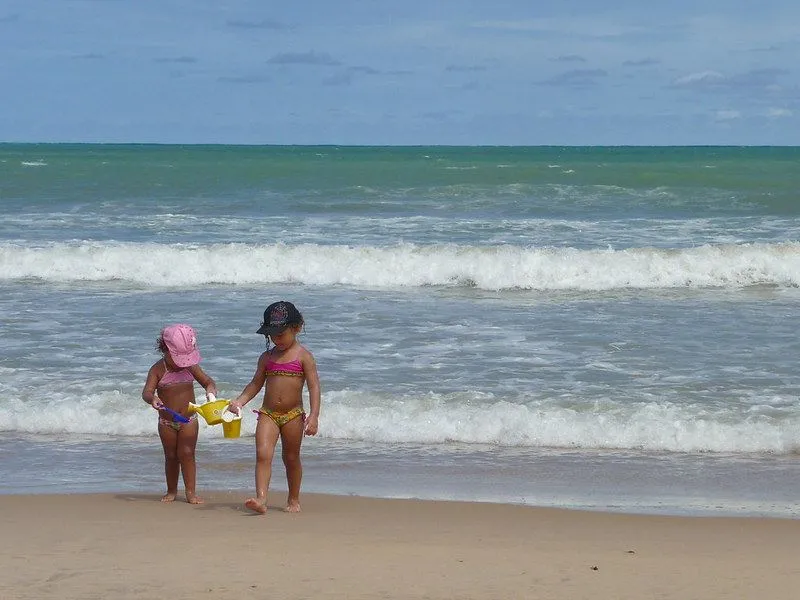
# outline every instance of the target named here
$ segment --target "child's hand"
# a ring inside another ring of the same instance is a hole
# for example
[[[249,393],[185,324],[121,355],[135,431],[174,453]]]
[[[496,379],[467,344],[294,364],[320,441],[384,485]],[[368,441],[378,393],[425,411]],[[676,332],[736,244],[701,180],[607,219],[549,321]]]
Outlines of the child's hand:
[[[313,436],[317,434],[318,430],[318,417],[310,415],[306,420],[305,425],[304,433],[307,435]]]
[[[151,405],[154,409],[159,410],[163,409],[164,405],[161,399],[157,397],[155,397],[152,402]]]
[[[238,402],[234,401],[232,401],[228,404],[227,409],[228,411],[239,416],[241,415],[241,406]]]

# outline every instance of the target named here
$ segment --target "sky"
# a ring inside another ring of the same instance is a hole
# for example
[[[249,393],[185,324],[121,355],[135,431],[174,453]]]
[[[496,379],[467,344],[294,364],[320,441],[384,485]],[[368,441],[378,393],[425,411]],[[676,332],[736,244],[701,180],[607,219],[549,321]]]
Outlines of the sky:
[[[533,0],[291,0],[0,0],[0,142],[39,142],[402,145],[800,145],[800,3],[796,0],[669,0],[562,0],[544,3]]]

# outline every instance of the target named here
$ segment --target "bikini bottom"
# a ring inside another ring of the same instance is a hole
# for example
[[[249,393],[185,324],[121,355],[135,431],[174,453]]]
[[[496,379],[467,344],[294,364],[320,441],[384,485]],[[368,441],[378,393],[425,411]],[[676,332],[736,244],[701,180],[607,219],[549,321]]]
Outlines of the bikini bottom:
[[[185,423],[169,419],[163,417],[159,417],[158,421],[160,425],[165,425],[171,428],[177,432],[181,430],[183,426],[188,425],[197,419],[197,414],[193,414],[189,417],[189,423]]]
[[[254,412],[258,414],[258,419],[260,419],[263,415],[271,418],[276,425],[280,428],[291,421],[298,417],[302,417],[305,421],[305,414],[302,406],[298,406],[286,412],[280,412],[262,408]]]

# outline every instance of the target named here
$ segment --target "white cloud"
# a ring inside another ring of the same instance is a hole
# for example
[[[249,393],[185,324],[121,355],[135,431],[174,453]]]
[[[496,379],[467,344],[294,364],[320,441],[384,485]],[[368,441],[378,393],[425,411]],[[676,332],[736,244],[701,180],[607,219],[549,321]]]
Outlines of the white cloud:
[[[657,59],[651,58],[642,58],[644,59],[632,60],[626,60],[621,64],[626,67],[640,67],[653,66],[661,63],[661,61]]]
[[[268,59],[266,63],[285,65],[306,65],[329,66],[337,66],[341,64],[338,60],[334,59],[331,55],[325,52],[320,52],[310,51],[308,52],[289,52],[277,54]]]
[[[568,55],[563,55],[549,59],[552,61],[555,62],[579,62],[583,63],[587,60],[582,56],[574,54],[570,54]]]
[[[689,87],[715,85],[722,83],[725,79],[724,75],[715,71],[703,71],[689,74],[674,80],[673,85],[681,87]]]
[[[619,37],[631,34],[641,34],[647,30],[641,26],[622,24],[619,19],[608,18],[597,14],[583,17],[545,18],[522,20],[487,20],[472,23],[472,28],[532,34],[557,34],[565,36],[581,36],[591,38],[600,38]]]
[[[771,107],[766,111],[765,115],[769,118],[785,118],[793,116],[793,111],[788,109]]]
[[[608,73],[602,69],[574,69],[558,74],[540,83],[545,85],[562,86],[583,87],[596,85],[598,82],[598,78],[608,77]]]
[[[742,118],[741,112],[737,110],[723,109],[725,110],[719,110],[714,114],[715,121],[722,122],[737,120]]]

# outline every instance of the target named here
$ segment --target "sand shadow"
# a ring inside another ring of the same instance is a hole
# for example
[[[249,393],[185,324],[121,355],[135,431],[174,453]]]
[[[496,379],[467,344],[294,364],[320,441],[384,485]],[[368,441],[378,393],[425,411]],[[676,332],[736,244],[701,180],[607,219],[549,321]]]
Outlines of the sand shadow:
[[[160,504],[168,507],[182,505],[198,511],[212,511],[225,510],[240,513],[244,516],[264,516],[274,513],[288,514],[281,505],[268,504],[266,515],[259,514],[245,507],[243,498],[245,494],[237,495],[236,499],[220,498],[219,494],[201,495],[204,499],[204,503],[195,505],[187,503],[179,494],[175,501],[167,503],[161,503],[162,494],[129,493],[131,494],[116,494],[112,496],[116,500],[127,502]]]

